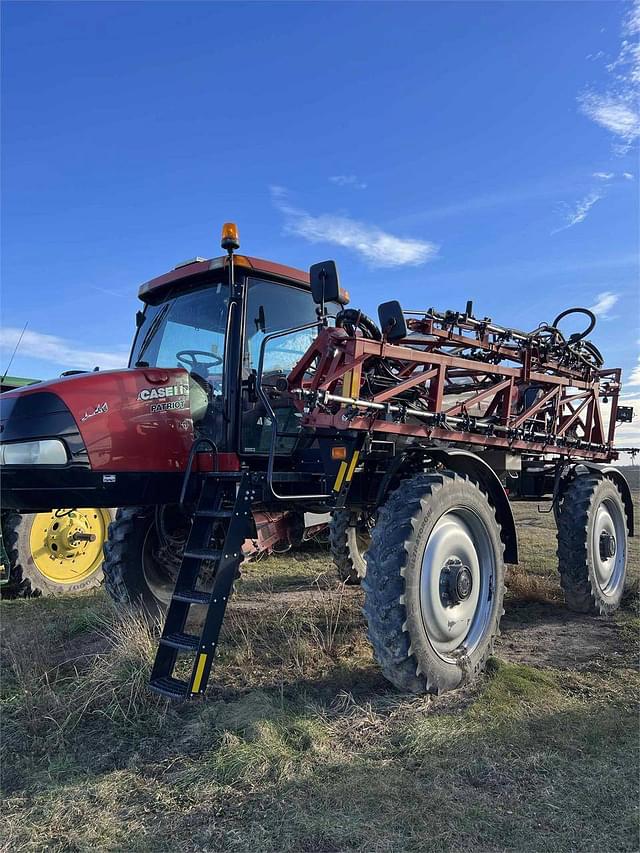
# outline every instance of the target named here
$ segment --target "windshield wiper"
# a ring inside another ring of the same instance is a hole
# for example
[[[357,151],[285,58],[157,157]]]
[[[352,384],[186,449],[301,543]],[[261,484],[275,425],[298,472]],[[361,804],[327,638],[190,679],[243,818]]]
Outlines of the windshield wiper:
[[[167,302],[155,317],[145,335],[141,344],[135,367],[149,367],[148,363],[142,361],[142,357],[167,313],[170,307],[171,303]]]

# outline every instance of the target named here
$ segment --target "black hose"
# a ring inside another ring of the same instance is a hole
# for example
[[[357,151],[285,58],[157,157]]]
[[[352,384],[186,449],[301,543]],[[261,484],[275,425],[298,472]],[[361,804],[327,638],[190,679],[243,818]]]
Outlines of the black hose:
[[[589,325],[583,332],[573,334],[569,337],[570,342],[576,342],[585,338],[594,330],[597,321],[595,314],[589,309],[581,307],[573,307],[567,309],[559,314],[552,323],[552,327],[557,328],[559,322],[564,318],[575,313],[586,315],[589,319]]]
[[[376,323],[370,318],[358,309],[344,309],[337,314],[335,322],[337,328],[343,328],[350,333],[354,334],[356,329],[360,330],[365,338],[378,341],[382,340],[382,334]]]

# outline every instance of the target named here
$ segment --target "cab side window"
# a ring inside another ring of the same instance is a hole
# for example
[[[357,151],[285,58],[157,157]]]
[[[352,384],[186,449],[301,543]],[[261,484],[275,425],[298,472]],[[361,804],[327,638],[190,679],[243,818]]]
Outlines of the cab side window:
[[[314,322],[316,318],[316,311],[310,292],[297,288],[251,279],[250,278],[247,309],[247,332],[249,367],[257,371],[261,344],[267,334]],[[265,350],[264,372],[289,372],[308,348],[316,336],[316,329],[310,329],[270,341]]]

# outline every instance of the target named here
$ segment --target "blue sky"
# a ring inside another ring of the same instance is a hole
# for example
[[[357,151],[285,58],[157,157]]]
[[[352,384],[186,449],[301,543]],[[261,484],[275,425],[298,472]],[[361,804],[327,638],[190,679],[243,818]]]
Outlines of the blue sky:
[[[10,373],[46,378],[66,368],[123,364],[132,334],[138,284],[191,256],[217,256],[220,224],[228,218],[239,222],[244,252],[303,267],[327,257],[336,257],[354,305],[374,313],[378,302],[398,296],[407,308],[460,308],[472,297],[477,313],[527,329],[572,305],[596,306],[601,320],[594,336],[610,365],[622,365],[629,379],[625,394],[640,396],[638,272],[638,119],[635,95],[640,75],[635,32],[640,12],[631,2],[313,3],[54,3],[4,2],[3,6],[2,177],[2,370],[24,322],[29,326]]]

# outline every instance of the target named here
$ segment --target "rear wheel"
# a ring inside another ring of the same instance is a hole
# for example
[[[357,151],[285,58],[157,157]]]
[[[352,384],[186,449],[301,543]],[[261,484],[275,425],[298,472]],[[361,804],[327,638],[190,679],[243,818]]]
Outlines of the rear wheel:
[[[331,554],[341,579],[350,584],[359,584],[366,574],[366,553],[370,545],[373,524],[371,518],[345,510],[337,510],[332,515],[330,523],[330,542]]]
[[[367,573],[363,583],[368,628],[375,655],[386,678],[401,690],[438,693],[455,688],[473,679],[491,654],[502,611],[504,584],[503,546],[494,508],[476,483],[450,472],[420,474],[402,482],[380,510],[367,555]]]
[[[627,521],[623,500],[616,486],[609,478],[590,475],[577,475],[564,494],[558,518],[557,550],[561,583],[569,609],[582,613],[597,613],[609,617],[619,607],[624,590],[627,564]]]
[[[54,595],[84,591],[99,586],[102,582],[103,548],[113,510],[96,508],[74,508],[31,514],[7,513],[2,520],[4,541],[10,564],[10,579],[3,591],[3,595],[24,596]]]

